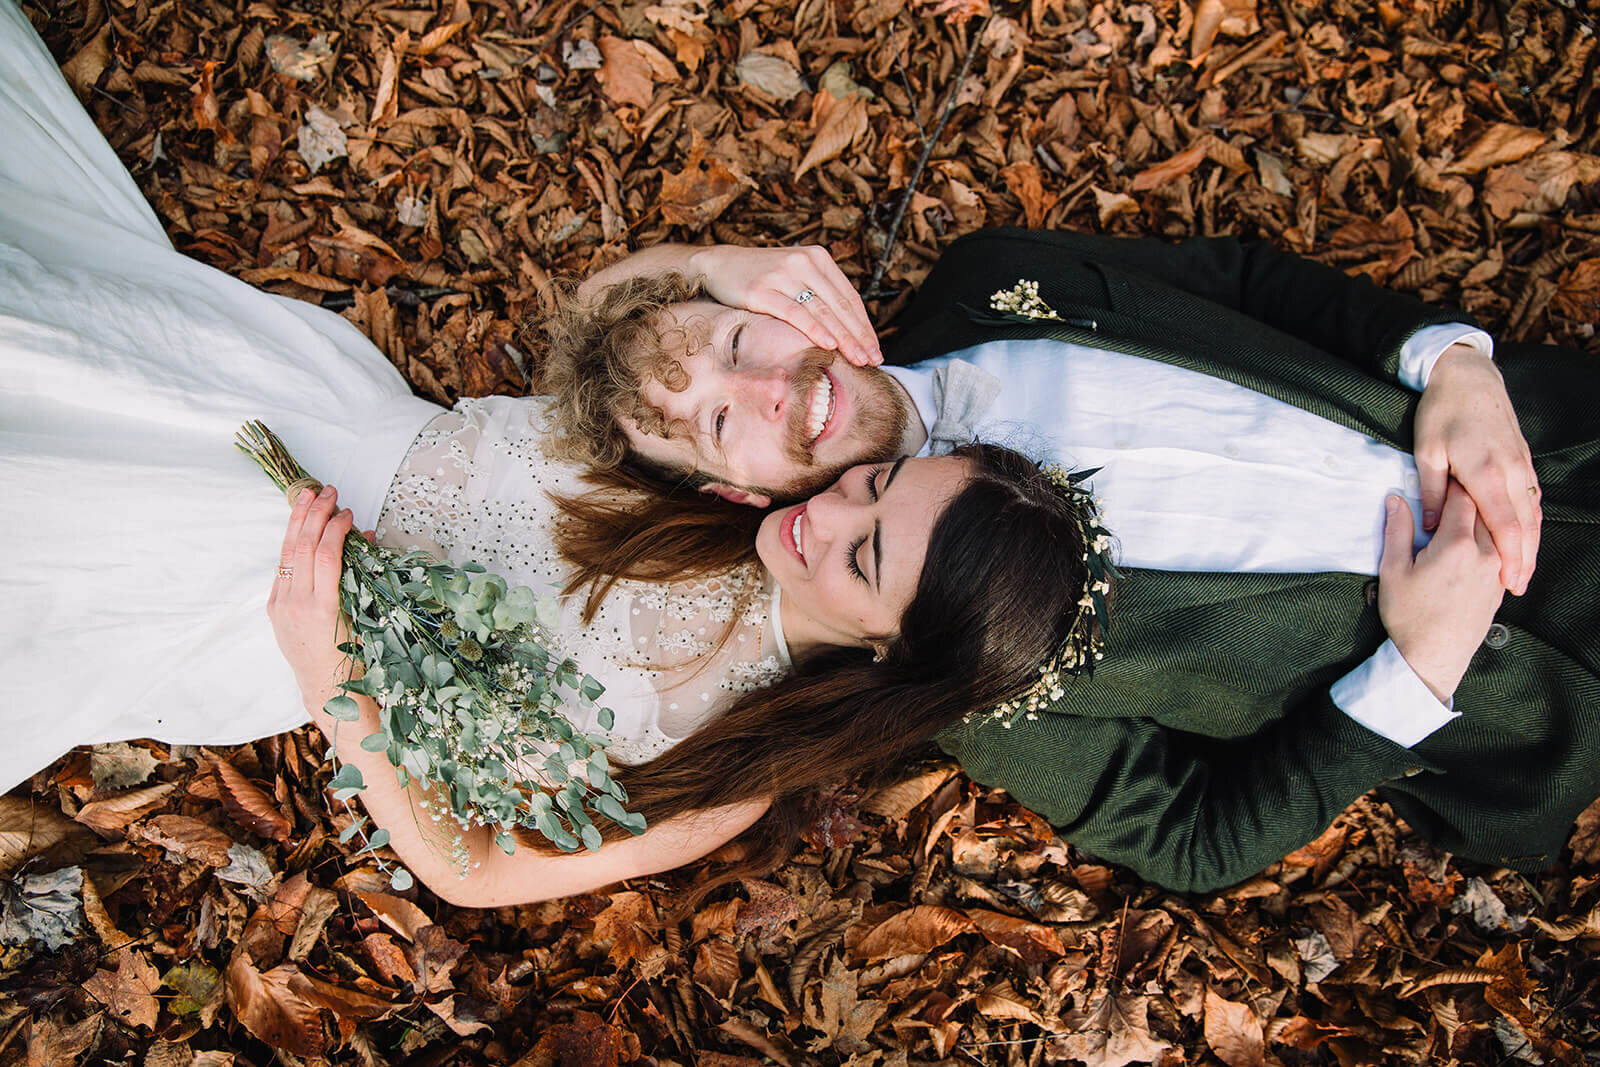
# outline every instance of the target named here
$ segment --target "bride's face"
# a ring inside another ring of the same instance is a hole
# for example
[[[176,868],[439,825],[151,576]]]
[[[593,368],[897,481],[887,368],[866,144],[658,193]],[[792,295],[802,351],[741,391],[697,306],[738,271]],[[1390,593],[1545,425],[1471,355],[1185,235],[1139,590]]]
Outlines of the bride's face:
[[[869,647],[893,637],[917,589],[933,526],[971,474],[965,459],[938,457],[856,466],[845,472],[832,487],[801,504],[777,510],[765,518],[756,537],[757,553],[783,590],[783,627],[795,650],[815,643]]]

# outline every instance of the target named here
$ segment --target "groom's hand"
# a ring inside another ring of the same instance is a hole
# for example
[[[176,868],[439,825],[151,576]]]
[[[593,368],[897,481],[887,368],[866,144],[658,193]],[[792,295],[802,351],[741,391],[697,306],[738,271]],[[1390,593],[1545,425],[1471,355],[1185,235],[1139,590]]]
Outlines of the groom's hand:
[[[1542,520],[1537,477],[1502,378],[1493,361],[1471,346],[1454,345],[1437,360],[1418,405],[1415,422],[1415,458],[1420,479],[1425,528],[1432,530],[1439,521],[1451,479],[1464,487],[1494,542],[1500,561],[1499,579],[1504,588],[1518,595],[1524,592],[1534,570]]]
[[[773,316],[796,328],[820,348],[835,350],[855,365],[879,365],[882,361],[881,348],[862,299],[825,248],[813,245],[777,248],[713,245],[695,249],[689,264],[702,279],[707,293],[720,303]],[[802,302],[796,297],[811,294]]]
[[[1379,613],[1388,635],[1410,667],[1442,703],[1449,700],[1488,631],[1505,592],[1500,583],[1500,559],[1491,536],[1464,488],[1452,480],[1448,485],[1436,532],[1427,546],[1413,555],[1413,518],[1409,507],[1398,495],[1388,498],[1383,552],[1379,567]]]

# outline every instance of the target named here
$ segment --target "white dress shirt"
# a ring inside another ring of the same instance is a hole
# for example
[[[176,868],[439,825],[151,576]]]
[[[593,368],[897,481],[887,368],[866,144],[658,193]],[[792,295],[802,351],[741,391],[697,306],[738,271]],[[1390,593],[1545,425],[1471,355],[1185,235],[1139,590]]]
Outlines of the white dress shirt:
[[[1104,524],[1117,541],[1116,559],[1123,567],[1210,572],[1345,572],[1375,575],[1382,549],[1386,496],[1397,492],[1411,504],[1419,549],[1430,536],[1422,530],[1419,481],[1413,457],[1360,433],[1235,383],[1150,359],[1054,340],[1006,340],[982,344],[904,368],[884,368],[905,388],[926,427],[935,421],[932,372],[952,359],[967,360],[1000,379],[1002,391],[975,428],[977,439],[1011,446],[1033,457],[1075,469],[1100,467],[1090,484],[1101,503]],[[1330,696],[1343,712],[1375,732],[1409,748],[1457,714],[1436,699],[1388,640],[1375,654],[1333,686]],[[1493,355],[1489,336],[1462,323],[1423,328],[1402,349],[1399,377],[1407,387],[1420,392],[1442,352],[1460,341]]]

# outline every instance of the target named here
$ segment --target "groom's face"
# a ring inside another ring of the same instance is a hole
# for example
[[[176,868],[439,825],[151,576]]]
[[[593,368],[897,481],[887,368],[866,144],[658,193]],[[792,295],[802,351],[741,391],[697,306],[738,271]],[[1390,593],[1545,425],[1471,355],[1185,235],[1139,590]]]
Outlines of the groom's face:
[[[664,332],[668,355],[641,386],[640,399],[661,418],[645,424],[625,416],[620,419],[632,449],[645,459],[666,469],[701,472],[712,480],[707,489],[734,500],[764,506],[770,498],[798,498],[832,483],[842,471],[857,464],[897,457],[905,435],[909,403],[899,385],[877,368],[861,368],[814,347],[802,333],[778,319],[703,300],[669,307]]]

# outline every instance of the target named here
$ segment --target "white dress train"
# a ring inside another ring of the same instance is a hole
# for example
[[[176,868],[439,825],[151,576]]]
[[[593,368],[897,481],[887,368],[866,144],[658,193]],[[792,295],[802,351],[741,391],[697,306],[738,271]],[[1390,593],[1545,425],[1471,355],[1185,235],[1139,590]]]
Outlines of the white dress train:
[[[251,418],[266,421],[311,472],[337,488],[363,528],[375,526],[387,494],[386,541],[424,541],[543,592],[560,583],[565,571],[547,550],[497,555],[480,528],[450,532],[451,506],[467,501],[463,517],[516,510],[518,546],[546,546],[553,509],[522,469],[544,406],[538,400],[468,402],[456,416],[414,396],[384,356],[349,322],[318,307],[269,294],[177,253],[127,173],[82,109],[14,0],[0,0],[0,310],[0,587],[7,601],[0,626],[0,791],[8,790],[77,744],[145,737],[188,743],[234,743],[285,730],[306,721],[290,673],[278,654],[264,610],[286,519],[286,505],[261,472],[230,445],[236,428]],[[786,663],[764,589],[745,597],[736,649],[700,672],[666,670],[683,659],[642,622],[625,654],[618,620],[676,619],[691,631],[713,623],[729,601],[693,601],[704,589],[638,587],[597,644],[568,611],[560,642],[588,670],[603,676],[625,745],[616,755],[648,756],[685,732],[743,684],[772,678]],[[474,479],[430,500],[426,481],[447,489],[439,456],[411,445],[460,435],[470,425],[474,452],[453,469]],[[543,474],[571,486],[576,472],[547,464]],[[410,450],[414,463],[391,492],[390,482]],[[693,689],[694,715],[680,698]],[[417,434],[443,415],[431,437]]]

